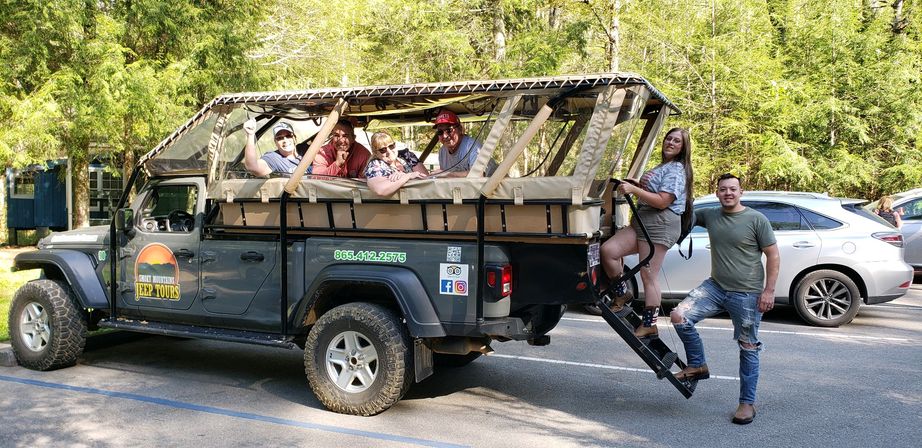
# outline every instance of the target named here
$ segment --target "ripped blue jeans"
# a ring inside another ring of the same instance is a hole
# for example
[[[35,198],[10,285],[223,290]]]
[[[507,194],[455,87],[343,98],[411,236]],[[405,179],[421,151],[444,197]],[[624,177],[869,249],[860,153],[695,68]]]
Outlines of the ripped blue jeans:
[[[759,353],[762,349],[762,343],[758,341],[758,328],[763,314],[757,310],[760,293],[733,292],[724,290],[712,279],[708,278],[700,286],[689,292],[688,296],[672,311],[684,317],[682,323],[672,323],[684,345],[689,366],[698,367],[706,364],[703,344],[695,326],[697,322],[725,311],[730,315],[734,328],[734,338],[740,346],[740,357],[739,376],[741,381],[739,403],[751,404],[755,402],[759,371]]]

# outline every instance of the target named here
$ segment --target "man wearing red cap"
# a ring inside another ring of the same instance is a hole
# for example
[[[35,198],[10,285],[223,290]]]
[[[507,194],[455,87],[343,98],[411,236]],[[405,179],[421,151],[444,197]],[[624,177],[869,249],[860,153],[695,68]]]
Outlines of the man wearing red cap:
[[[320,149],[312,164],[312,174],[354,178],[365,178],[365,167],[370,156],[369,150],[361,144],[356,142],[353,125],[348,119],[340,119],[330,133],[330,141]]]
[[[444,177],[466,177],[477,158],[481,147],[479,142],[465,134],[460,120],[456,114],[448,110],[443,109],[437,116],[434,124],[434,128],[442,145],[438,153],[440,169],[436,172],[449,172]],[[490,176],[497,166],[495,161],[491,158],[485,171],[485,175]]]

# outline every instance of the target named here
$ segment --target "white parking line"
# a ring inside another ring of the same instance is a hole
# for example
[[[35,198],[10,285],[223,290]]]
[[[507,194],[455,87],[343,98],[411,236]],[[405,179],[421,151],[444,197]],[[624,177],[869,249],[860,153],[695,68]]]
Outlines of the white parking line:
[[[882,341],[908,343],[914,342],[914,339],[904,338],[882,337],[854,335],[847,335],[827,333],[811,332],[803,332],[759,329],[759,334],[780,334],[829,338],[852,339]],[[580,322],[587,322],[607,324],[603,319],[573,318],[564,317],[560,320]],[[701,330],[733,331],[733,328],[714,327],[702,326],[695,326]],[[672,327],[668,324],[658,324],[658,327]]]
[[[544,363],[593,368],[609,370],[614,370],[636,372],[646,373],[647,374],[654,372],[649,369],[644,369],[609,365],[590,363],[568,361],[520,356],[499,354],[494,352],[487,355],[490,357],[518,360],[523,361],[540,362]],[[739,381],[739,377],[711,375],[710,378],[715,379],[719,379]]]

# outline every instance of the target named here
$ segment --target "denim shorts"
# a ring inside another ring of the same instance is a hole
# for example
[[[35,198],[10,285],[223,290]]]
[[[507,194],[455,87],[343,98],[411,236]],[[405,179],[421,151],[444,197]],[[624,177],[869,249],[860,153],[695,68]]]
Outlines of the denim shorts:
[[[631,221],[631,225],[636,232],[638,241],[646,241],[638,223],[638,219],[643,223],[653,243],[662,245],[668,248],[674,245],[677,241],[681,232],[681,216],[669,209],[660,210],[649,206],[641,205]]]

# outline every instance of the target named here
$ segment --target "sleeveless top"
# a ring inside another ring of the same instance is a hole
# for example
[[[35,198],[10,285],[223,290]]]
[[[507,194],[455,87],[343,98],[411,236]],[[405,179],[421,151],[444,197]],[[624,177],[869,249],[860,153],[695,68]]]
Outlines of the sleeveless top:
[[[891,224],[891,225],[896,226],[896,222],[893,211],[876,210],[877,214]]]

